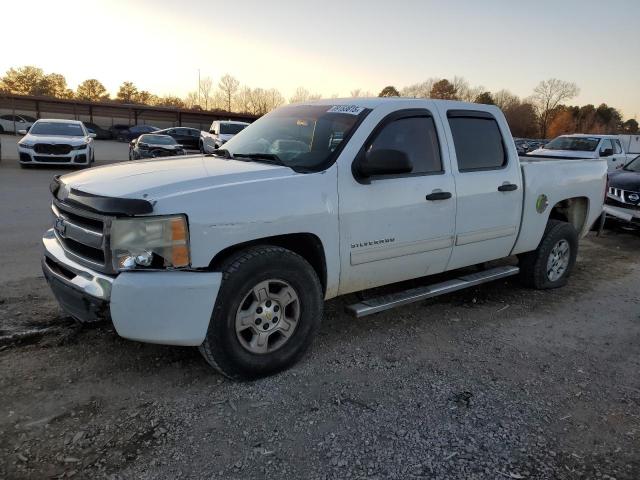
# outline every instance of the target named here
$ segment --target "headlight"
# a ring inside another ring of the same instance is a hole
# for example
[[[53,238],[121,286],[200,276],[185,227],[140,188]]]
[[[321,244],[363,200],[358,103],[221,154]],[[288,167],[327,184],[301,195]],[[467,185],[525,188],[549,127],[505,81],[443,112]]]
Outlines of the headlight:
[[[80,145],[74,146],[71,148],[74,150],[83,150],[87,148],[88,144],[89,143],[85,143]]]
[[[181,215],[162,217],[144,217],[113,220],[111,228],[111,249],[114,269],[118,271],[149,268],[153,269],[164,268],[176,268],[187,267],[190,262],[188,239],[188,230],[186,217]]]
[[[34,145],[35,144],[32,144],[24,142],[19,142],[18,145],[19,147],[27,149],[32,149]]]

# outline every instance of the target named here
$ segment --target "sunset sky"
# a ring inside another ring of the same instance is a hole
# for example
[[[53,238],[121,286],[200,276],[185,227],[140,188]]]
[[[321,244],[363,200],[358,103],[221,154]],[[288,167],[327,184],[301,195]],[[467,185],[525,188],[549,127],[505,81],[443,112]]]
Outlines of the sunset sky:
[[[582,91],[572,104],[605,103],[620,109],[626,118],[640,117],[640,1],[513,1],[341,0],[307,1],[280,0],[260,1],[162,0],[126,2],[117,0],[53,1],[33,1],[3,3],[2,36],[4,45],[0,54],[0,74],[12,66],[35,65],[65,75],[72,89],[84,79],[96,77],[114,94],[122,80],[131,80],[140,88],[156,93],[182,96],[196,88],[198,72],[215,80],[227,72],[251,87],[277,88],[288,98],[299,85],[325,96],[348,96],[351,90],[360,88],[377,94],[386,84],[401,87],[433,77],[463,76],[472,84],[494,91],[505,88],[521,96],[528,96],[539,81],[553,77],[576,82]]]

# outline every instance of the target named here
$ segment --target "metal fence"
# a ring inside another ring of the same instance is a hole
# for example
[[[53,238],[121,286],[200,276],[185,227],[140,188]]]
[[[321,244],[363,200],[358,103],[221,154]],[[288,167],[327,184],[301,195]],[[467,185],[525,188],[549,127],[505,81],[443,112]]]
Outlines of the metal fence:
[[[164,107],[157,107],[135,104],[127,104],[115,102],[94,102],[75,100],[59,99],[47,97],[25,96],[0,93],[0,114],[27,115],[37,118],[52,118],[73,119],[93,123],[103,128],[108,128],[115,124],[124,124],[128,125],[147,124],[163,128],[178,126],[183,126],[207,130],[213,120],[234,120],[250,122],[254,121],[257,117],[253,115],[218,111],[203,111]]]

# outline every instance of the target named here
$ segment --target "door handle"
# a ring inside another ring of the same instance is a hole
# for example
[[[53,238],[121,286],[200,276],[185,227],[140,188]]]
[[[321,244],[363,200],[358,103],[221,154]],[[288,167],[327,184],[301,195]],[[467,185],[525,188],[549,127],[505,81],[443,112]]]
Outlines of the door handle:
[[[438,192],[433,192],[430,194],[426,195],[426,200],[431,201],[443,200],[450,199],[452,196],[451,192],[436,191]]]
[[[501,185],[498,187],[498,191],[505,192],[510,191],[514,191],[518,189],[518,186],[515,184],[508,183],[506,184]]]

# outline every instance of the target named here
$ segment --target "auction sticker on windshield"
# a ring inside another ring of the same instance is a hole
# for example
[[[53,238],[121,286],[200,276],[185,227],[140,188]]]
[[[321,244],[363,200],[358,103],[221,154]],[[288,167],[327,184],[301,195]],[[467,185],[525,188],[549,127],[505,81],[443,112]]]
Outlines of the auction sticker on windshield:
[[[366,108],[355,105],[337,105],[331,107],[326,113],[344,113],[354,115],[359,115]]]

